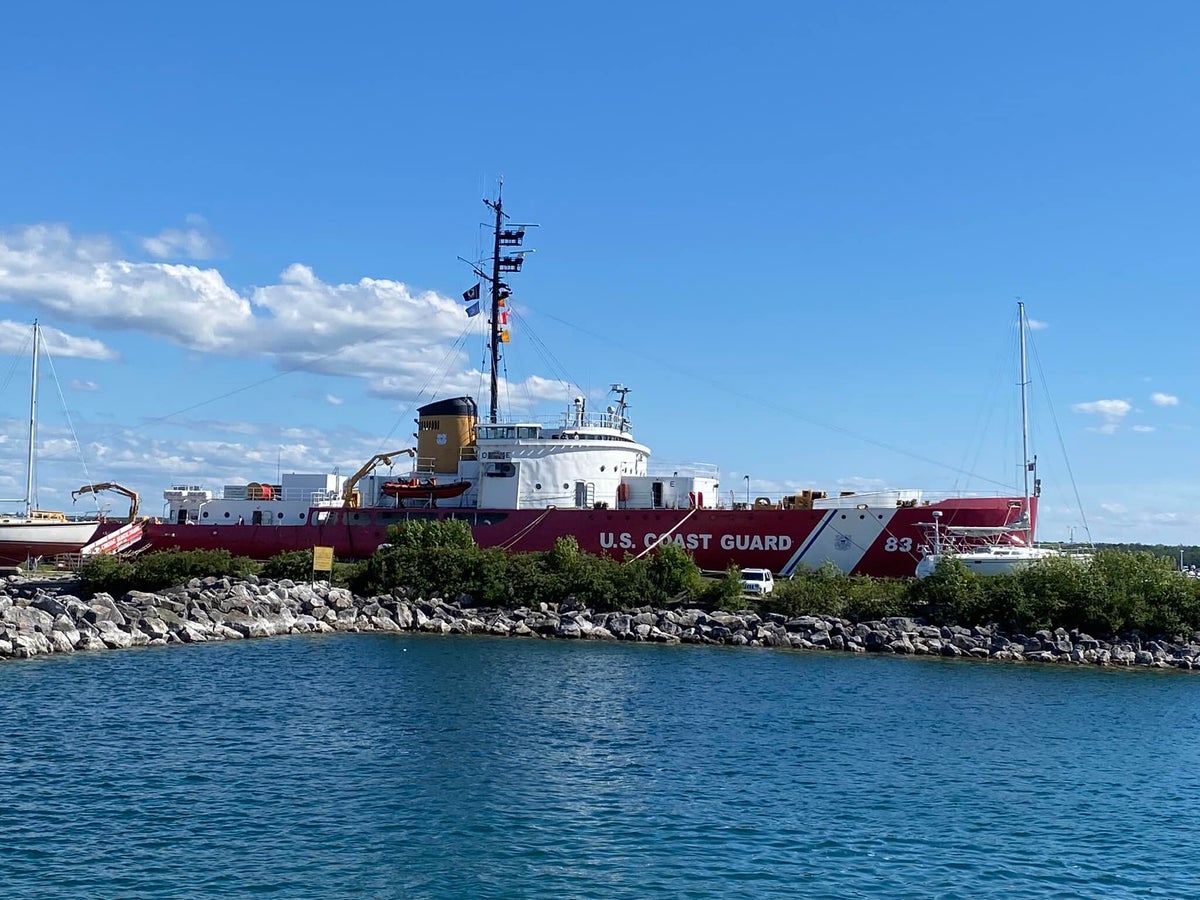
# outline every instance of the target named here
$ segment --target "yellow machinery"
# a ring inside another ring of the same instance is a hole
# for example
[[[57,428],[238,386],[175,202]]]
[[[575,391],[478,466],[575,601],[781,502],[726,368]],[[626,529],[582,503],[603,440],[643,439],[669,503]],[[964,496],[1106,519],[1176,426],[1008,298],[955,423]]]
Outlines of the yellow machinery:
[[[86,493],[91,493],[95,494],[106,490],[110,490],[128,497],[130,501],[129,521],[134,521],[138,513],[140,498],[138,493],[119,484],[110,482],[84,485],[71,493],[73,501],[80,495]]]
[[[783,498],[781,502],[780,507],[784,509],[812,509],[815,500],[825,499],[827,495],[825,491],[803,490],[798,493]]]
[[[446,475],[457,475],[460,459],[474,459],[476,451],[475,440],[475,431],[478,415],[475,401],[467,396],[433,402],[419,408],[417,423],[418,427],[417,438],[418,458],[422,471],[429,474]]]
[[[370,473],[381,463],[388,466],[392,466],[392,458],[405,454],[411,457],[416,457],[416,450],[412,448],[407,448],[401,450],[375,455],[346,481],[342,494],[343,507],[354,508],[360,506],[361,496],[356,487],[359,481]]]

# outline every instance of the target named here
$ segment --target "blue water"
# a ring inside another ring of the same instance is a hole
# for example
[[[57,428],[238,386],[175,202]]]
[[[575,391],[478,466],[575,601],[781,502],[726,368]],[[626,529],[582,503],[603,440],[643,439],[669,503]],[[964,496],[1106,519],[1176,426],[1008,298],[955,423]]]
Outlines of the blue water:
[[[1196,804],[1200,794],[1200,678],[1185,673],[1113,671],[752,650],[451,637],[339,635],[85,654],[0,664],[0,884],[6,897],[855,897],[1196,896],[1200,891]]]

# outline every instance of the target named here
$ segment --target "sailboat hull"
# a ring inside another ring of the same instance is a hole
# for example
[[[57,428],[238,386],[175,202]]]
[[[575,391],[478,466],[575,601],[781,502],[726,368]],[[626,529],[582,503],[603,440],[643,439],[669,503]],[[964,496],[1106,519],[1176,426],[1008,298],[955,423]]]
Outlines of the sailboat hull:
[[[918,565],[916,572],[917,577],[923,578],[933,573],[942,557],[957,559],[971,572],[981,576],[991,576],[1012,574],[1018,572],[1032,564],[1044,559],[1061,555],[1057,551],[1047,548],[1011,546],[996,546],[971,552],[943,554],[932,554],[923,558]]]
[[[82,522],[43,520],[21,517],[0,517],[0,564],[9,565],[21,564],[30,558],[77,552],[92,540],[99,528],[99,522]]]

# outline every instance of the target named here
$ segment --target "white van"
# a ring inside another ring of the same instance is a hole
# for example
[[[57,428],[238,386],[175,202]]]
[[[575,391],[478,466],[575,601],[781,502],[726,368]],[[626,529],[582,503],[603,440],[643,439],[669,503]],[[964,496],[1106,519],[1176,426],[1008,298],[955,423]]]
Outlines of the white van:
[[[774,580],[771,570],[759,568],[746,568],[740,570],[744,594],[770,595],[774,587]]]

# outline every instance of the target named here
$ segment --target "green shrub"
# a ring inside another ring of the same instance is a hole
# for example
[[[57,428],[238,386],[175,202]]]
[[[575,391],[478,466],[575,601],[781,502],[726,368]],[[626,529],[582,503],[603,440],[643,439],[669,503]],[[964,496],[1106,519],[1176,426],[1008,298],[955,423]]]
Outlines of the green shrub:
[[[582,553],[574,536],[561,537],[549,552],[506,553],[497,549],[483,550],[475,546],[464,523],[451,520],[446,522],[412,522],[389,529],[389,541],[358,569],[350,586],[359,594],[379,594],[407,588],[420,596],[470,596],[477,604],[513,606],[563,602],[572,598],[600,612],[643,605],[661,605],[698,596],[703,584],[692,558],[682,549],[670,543],[648,558],[619,560]]]
[[[673,543],[666,543],[658,548],[649,558],[647,569],[647,577],[652,593],[646,601],[654,605],[660,605],[678,599],[694,596],[699,592],[701,584],[700,572],[690,554],[681,547]]]
[[[809,615],[831,616],[859,621],[879,619],[896,615],[911,615],[912,602],[907,594],[907,581],[846,575],[832,563],[828,562],[816,570],[803,569],[789,577],[777,580],[772,593],[757,600],[756,608],[764,612],[775,612],[790,616]]]
[[[293,581],[307,581],[313,578],[313,552],[309,550],[282,553],[263,562],[259,575],[265,579],[276,580],[289,579]]]
[[[817,570],[803,570],[795,573],[789,578],[776,581],[773,593],[758,600],[757,607],[763,612],[775,612],[790,616],[807,615],[827,615],[839,617],[845,616],[849,607],[850,593],[849,586],[850,578],[843,574],[833,563],[826,563]]]
[[[1080,610],[1070,609],[1066,612],[1078,622],[1065,627],[1081,627],[1097,632],[1140,631],[1155,635],[1170,634],[1200,627],[1195,579],[1189,579],[1178,573],[1170,559],[1146,552],[1128,553],[1104,549],[1097,553],[1091,563],[1098,579],[1103,580],[1106,591]]]
[[[702,608],[709,610],[723,610],[729,612],[735,612],[746,607],[748,600],[745,596],[740,571],[737,566],[730,566],[722,576],[712,580],[699,593],[697,601]]]
[[[118,597],[131,590],[134,580],[134,568],[132,562],[116,556],[106,555],[95,555],[87,558],[80,570],[80,582],[81,590],[87,597],[102,592]]]
[[[985,608],[984,599],[984,590],[980,585],[980,579],[968,570],[961,560],[951,557],[943,557],[938,563],[935,571],[922,580],[914,580],[909,591],[909,596],[915,608],[921,611],[931,621],[937,624],[973,625],[979,623],[979,618]]]
[[[246,557],[235,557],[225,550],[200,550],[190,551],[169,550],[149,553],[130,561],[108,556],[91,557],[80,572],[81,587],[88,595],[103,591],[117,597],[131,590],[151,592],[184,585],[193,578],[224,576],[238,578],[257,572],[258,564]]]
[[[468,523],[460,519],[445,519],[441,520],[410,520],[387,527],[387,542],[392,548],[430,551],[444,549],[468,549],[476,546]]]

